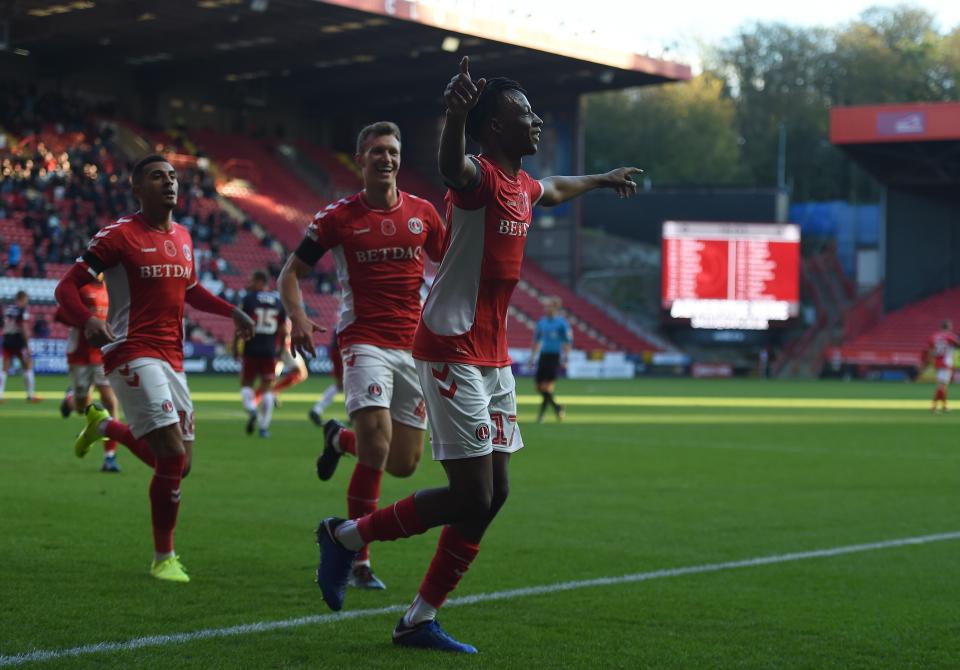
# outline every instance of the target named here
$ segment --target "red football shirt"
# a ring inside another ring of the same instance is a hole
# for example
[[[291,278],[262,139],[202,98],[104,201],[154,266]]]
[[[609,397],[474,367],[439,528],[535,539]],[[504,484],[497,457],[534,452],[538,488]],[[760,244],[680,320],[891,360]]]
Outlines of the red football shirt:
[[[192,241],[188,231],[175,222],[167,232],[150,227],[140,214],[119,218],[116,223],[104,227],[95,235],[82,259],[89,265],[93,272],[104,272],[109,299],[108,321],[117,340],[101,348],[106,372],[140,357],[158,358],[167,362],[177,371],[182,371],[183,353],[183,316],[186,290],[196,284]]]
[[[928,351],[932,351],[934,355],[934,368],[938,370],[945,369],[953,369],[954,349],[960,346],[960,339],[952,332],[945,330],[940,330],[933,334],[928,341]]]
[[[413,355],[419,360],[464,363],[482,366],[503,367],[510,364],[506,334],[507,310],[512,293],[519,279],[525,243],[532,217],[532,209],[543,194],[543,185],[521,169],[516,177],[510,177],[484,155],[472,158],[478,167],[477,181],[462,190],[449,190],[446,198],[449,229],[447,250],[424,306],[421,321],[416,333]]]
[[[445,226],[432,203],[401,191],[398,202],[393,208],[382,210],[371,207],[361,193],[337,201],[316,214],[297,253],[301,260],[313,266],[324,250],[330,250],[334,256],[341,292],[338,331],[340,349],[357,343],[395,349],[411,349],[422,303],[421,290],[424,280],[424,252],[436,261],[442,258],[445,239]]]
[[[102,363],[102,355],[100,349],[92,346],[87,342],[82,328],[72,327],[68,335],[67,354],[67,362],[71,365],[95,365]],[[83,285],[79,290],[83,303],[94,317],[103,320],[108,320],[108,294],[106,286],[101,281]]]

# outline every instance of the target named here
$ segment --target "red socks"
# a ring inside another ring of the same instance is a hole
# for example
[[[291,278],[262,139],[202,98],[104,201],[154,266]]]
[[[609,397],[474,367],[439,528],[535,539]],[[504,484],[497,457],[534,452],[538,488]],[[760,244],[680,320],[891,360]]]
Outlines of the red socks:
[[[136,439],[132,434],[128,426],[118,421],[112,419],[107,422],[104,432],[104,436],[127,446],[134,455],[150,467],[156,467],[156,460],[146,441],[142,439]]]
[[[342,453],[347,453],[356,456],[356,436],[355,432],[344,427],[339,433],[339,448]]]
[[[414,494],[389,506],[366,515],[357,520],[357,529],[361,538],[366,543],[373,541],[390,541],[424,533],[429,530],[418,517],[415,506]]]
[[[939,401],[946,402],[946,392],[942,387],[938,387],[935,392],[934,402]]]
[[[104,454],[107,455],[115,454],[116,450],[116,441],[112,439],[108,439],[104,441]]]
[[[418,592],[423,599],[435,608],[440,608],[448,596],[455,588],[479,552],[479,544],[469,542],[456,532],[452,526],[445,526],[441,533],[436,551]]]
[[[155,549],[157,553],[169,553],[173,551],[173,535],[180,503],[180,492],[181,474],[185,464],[185,455],[177,455],[158,459],[154,475],[150,483],[149,494],[151,505],[151,512]]]
[[[280,379],[276,384],[273,389],[276,394],[283,390],[300,382],[302,377],[299,370],[295,370]]]
[[[347,498],[348,518],[355,519],[376,511],[379,501],[380,487],[383,472],[357,462],[347,490]],[[358,555],[356,561],[369,561],[369,547],[365,545]]]

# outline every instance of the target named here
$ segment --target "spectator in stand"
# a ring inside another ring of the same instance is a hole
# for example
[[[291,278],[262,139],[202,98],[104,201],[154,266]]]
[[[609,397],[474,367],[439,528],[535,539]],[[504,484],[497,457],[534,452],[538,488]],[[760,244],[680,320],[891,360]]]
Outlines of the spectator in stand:
[[[49,324],[44,316],[38,316],[33,326],[33,337],[39,339],[49,338],[50,332]]]
[[[13,241],[9,248],[7,260],[8,262],[8,269],[11,271],[16,271],[20,265],[21,259],[21,249],[19,243]]]

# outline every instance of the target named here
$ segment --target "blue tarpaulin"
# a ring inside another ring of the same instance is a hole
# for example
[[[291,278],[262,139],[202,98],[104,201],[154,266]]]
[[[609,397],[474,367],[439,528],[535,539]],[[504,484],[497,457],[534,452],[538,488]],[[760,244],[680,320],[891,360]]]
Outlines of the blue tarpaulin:
[[[856,253],[859,248],[875,248],[879,245],[880,222],[880,204],[852,205],[843,201],[828,201],[826,202],[798,203],[790,205],[789,221],[801,225],[801,233],[804,238],[817,237],[829,238],[835,240],[839,259],[848,277],[853,278],[856,273]]]

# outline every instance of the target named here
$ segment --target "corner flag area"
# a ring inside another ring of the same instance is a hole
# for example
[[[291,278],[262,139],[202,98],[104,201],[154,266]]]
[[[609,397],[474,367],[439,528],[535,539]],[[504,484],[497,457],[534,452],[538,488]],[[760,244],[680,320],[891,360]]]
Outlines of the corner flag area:
[[[534,423],[539,398],[519,380],[520,426],[528,446],[511,458],[512,493],[470,573],[441,619],[482,650],[476,667],[678,668],[719,667],[767,668],[952,667],[960,652],[955,626],[960,589],[956,574],[960,527],[955,504],[960,414],[931,415],[926,386],[861,383],[651,380],[562,382],[567,420]],[[150,552],[149,510],[140,503],[151,473],[121,447],[119,475],[99,473],[97,454],[79,461],[70,449],[81,420],[58,416],[59,377],[40,378],[42,402],[31,406],[10,392],[3,407],[0,489],[3,611],[0,615],[0,667],[57,668],[465,667],[464,658],[393,648],[388,632],[418,584],[436,533],[378,547],[377,568],[389,590],[375,593],[350,590],[344,612],[330,615],[313,583],[317,557],[312,530],[323,515],[343,512],[342,492],[352,468],[340,468],[331,482],[319,483],[311,465],[322,446],[322,431],[307,423],[306,412],[329,380],[316,376],[283,397],[275,415],[272,441],[246,436],[233,379],[196,376],[190,379],[199,424],[193,469],[181,488],[193,511],[179,525],[178,550],[190,568],[190,585],[152,581],[142,560]],[[384,479],[384,499],[444,483],[442,469],[428,457],[411,479]],[[339,398],[330,416],[345,418]]]

